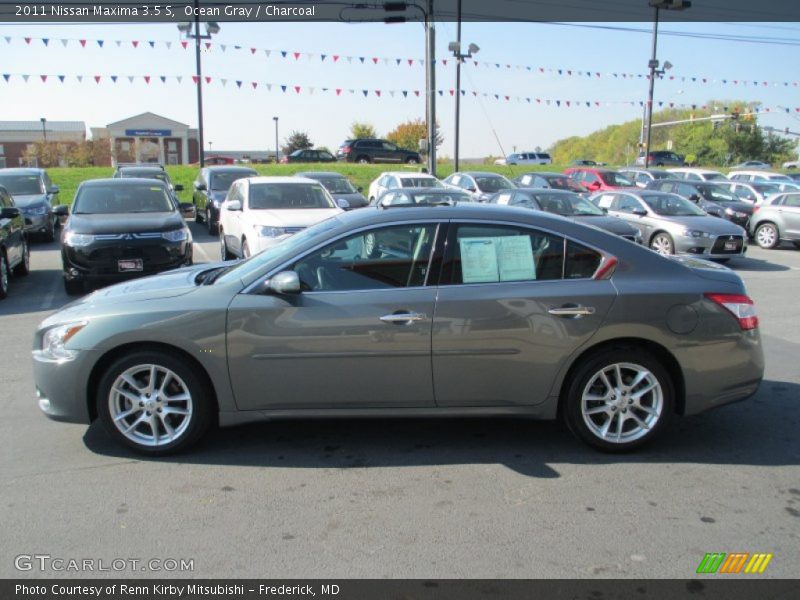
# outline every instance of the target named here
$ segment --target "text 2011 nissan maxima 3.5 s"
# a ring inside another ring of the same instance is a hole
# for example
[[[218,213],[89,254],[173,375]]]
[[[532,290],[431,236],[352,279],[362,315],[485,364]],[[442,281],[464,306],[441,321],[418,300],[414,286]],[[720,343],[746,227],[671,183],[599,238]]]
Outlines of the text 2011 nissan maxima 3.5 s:
[[[153,455],[182,450],[200,438],[212,424],[229,425],[278,417],[463,416],[511,415],[544,418],[563,417],[577,437],[597,448],[614,452],[635,448],[664,430],[672,414],[688,415],[749,397],[759,387],[764,367],[757,315],[740,278],[728,268],[692,258],[670,259],[611,234],[553,215],[517,208],[457,204],[452,206],[369,208],[340,214],[298,233],[244,261],[190,267],[96,291],[47,318],[37,329],[32,350],[39,408],[56,420],[87,423],[99,418],[114,438],[140,452]]]
[[[70,217],[62,233],[62,259],[66,292],[70,294],[82,293],[84,282],[103,280],[127,279],[192,264],[192,236],[165,183],[153,179],[118,178],[84,181],[77,190]],[[67,214],[65,206],[57,209],[60,214]]]

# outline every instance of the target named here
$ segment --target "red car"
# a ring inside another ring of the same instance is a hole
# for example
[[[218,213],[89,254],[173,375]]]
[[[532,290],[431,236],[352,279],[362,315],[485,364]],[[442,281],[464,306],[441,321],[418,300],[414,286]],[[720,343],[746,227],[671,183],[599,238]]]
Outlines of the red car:
[[[623,189],[628,188],[636,188],[635,183],[617,171],[610,169],[586,167],[572,167],[564,170],[565,174],[585,188],[592,192]]]

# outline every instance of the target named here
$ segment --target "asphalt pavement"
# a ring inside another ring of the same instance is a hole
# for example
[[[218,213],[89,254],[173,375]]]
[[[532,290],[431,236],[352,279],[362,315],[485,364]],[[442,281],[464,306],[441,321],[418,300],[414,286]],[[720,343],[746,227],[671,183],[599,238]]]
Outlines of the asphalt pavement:
[[[0,303],[0,401],[1,405],[0,510],[0,577],[95,576],[441,578],[691,578],[706,552],[767,552],[775,554],[762,577],[796,577],[800,542],[800,254],[792,245],[772,252],[751,247],[747,258],[731,261],[756,302],[766,354],[766,378],[755,398],[698,416],[674,420],[666,434],[642,451],[626,456],[602,455],[583,446],[558,423],[506,419],[310,420],[264,423],[217,431],[189,453],[166,459],[143,459],[114,444],[98,422],[89,427],[51,422],[39,412],[34,394],[30,350],[33,330],[45,316],[70,301],[62,286],[58,243],[32,245],[32,273],[25,279],[12,279],[9,297]],[[18,570],[20,555],[94,561],[95,572]],[[111,566],[113,559],[162,560],[193,560],[193,570],[167,573],[144,566],[97,572],[99,565]],[[217,260],[218,242],[194,224],[195,262]]]

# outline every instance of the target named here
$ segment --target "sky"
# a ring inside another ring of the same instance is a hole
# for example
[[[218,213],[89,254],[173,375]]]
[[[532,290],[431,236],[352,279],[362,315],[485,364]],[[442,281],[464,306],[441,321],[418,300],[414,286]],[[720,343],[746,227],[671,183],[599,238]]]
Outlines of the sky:
[[[292,131],[307,132],[314,144],[334,150],[347,138],[353,121],[372,123],[383,136],[401,122],[425,116],[424,30],[421,24],[273,23],[223,23],[202,56],[203,75],[212,79],[203,89],[206,150],[273,150],[277,117],[281,141]],[[481,49],[462,69],[461,157],[480,157],[547,148],[561,138],[586,134],[612,124],[640,118],[649,87],[646,75],[652,40],[652,23],[463,23],[462,43],[476,43]],[[94,128],[148,111],[197,127],[194,47],[184,49],[175,24],[0,24],[0,73],[11,76],[0,78],[3,120],[79,120]],[[655,86],[655,103],[702,106],[711,100],[760,101],[771,110],[760,115],[760,125],[800,131],[800,73],[795,66],[800,46],[800,23],[661,23],[657,57],[674,65]],[[455,67],[446,45],[457,37],[454,23],[436,24],[437,50],[437,117],[444,139],[439,155],[453,156]],[[672,33],[744,36],[746,40],[701,39]]]

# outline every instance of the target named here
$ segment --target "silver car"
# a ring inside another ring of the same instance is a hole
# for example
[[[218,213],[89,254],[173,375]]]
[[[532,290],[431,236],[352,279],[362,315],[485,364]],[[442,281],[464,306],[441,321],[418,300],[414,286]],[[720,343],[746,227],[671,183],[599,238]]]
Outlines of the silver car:
[[[609,215],[622,218],[639,230],[644,244],[662,255],[689,255],[707,259],[726,261],[733,257],[743,255],[746,251],[747,234],[743,228],[729,221],[712,216],[688,200],[676,194],[647,190],[635,191],[600,192],[590,198],[596,205],[607,210]]]
[[[781,241],[792,241],[796,247],[800,248],[800,192],[771,196],[756,208],[750,222],[750,231],[758,245],[763,248],[770,249],[777,247]]]
[[[756,313],[738,274],[707,261],[667,259],[617,236],[552,215],[525,209],[459,203],[454,206],[377,207],[347,212],[317,224],[244,261],[197,266],[105,288],[63,308],[38,326],[33,343],[33,367],[39,408],[52,419],[83,424],[99,418],[114,439],[143,454],[158,455],[185,449],[216,423],[225,426],[276,418],[358,417],[509,416],[564,419],[575,434],[590,445],[610,452],[636,448],[664,430],[673,414],[690,415],[751,396],[763,377],[764,362]]]

